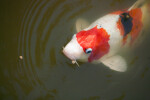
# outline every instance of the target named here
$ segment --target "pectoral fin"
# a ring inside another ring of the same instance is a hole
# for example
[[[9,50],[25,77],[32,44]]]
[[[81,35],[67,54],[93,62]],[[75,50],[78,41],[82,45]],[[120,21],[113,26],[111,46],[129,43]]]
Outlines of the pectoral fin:
[[[80,18],[76,20],[76,31],[79,32],[85,28],[87,28],[89,25],[88,21],[87,21],[84,19]]]
[[[103,64],[113,70],[121,72],[125,72],[127,69],[127,64],[124,58],[118,55],[114,55],[116,56],[113,56],[101,61]]]

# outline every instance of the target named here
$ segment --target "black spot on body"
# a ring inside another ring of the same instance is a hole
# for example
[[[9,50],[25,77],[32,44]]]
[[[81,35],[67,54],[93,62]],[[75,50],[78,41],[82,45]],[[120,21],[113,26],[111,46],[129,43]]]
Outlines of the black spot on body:
[[[120,15],[122,26],[123,24],[124,30],[124,36],[125,36],[131,32],[133,25],[132,20],[134,19],[128,14],[130,13],[123,13]]]

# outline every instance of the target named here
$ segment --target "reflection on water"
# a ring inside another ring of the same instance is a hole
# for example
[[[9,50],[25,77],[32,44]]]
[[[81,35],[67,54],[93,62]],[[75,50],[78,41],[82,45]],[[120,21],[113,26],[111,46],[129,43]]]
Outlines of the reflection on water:
[[[9,0],[7,1],[2,1],[1,6],[0,12],[1,12],[0,18],[1,22],[0,49],[1,54],[0,73],[0,96],[1,100],[17,100],[15,99],[24,100],[22,99],[29,100],[37,99],[40,100],[125,100],[146,100],[150,98],[149,94],[150,86],[149,87],[150,81],[149,77],[150,75],[150,69],[149,71],[150,63],[149,42],[147,42],[143,45],[137,48],[138,50],[133,51],[129,56],[125,55],[129,62],[129,66],[128,71],[124,73],[120,73],[112,71],[101,64],[95,65],[87,63],[80,63],[81,68],[77,68],[76,65],[72,65],[70,60],[67,59],[62,53],[62,48],[70,39],[75,32],[76,34],[75,25],[75,21],[79,18],[83,18],[87,20],[91,23],[92,22],[101,16],[110,12],[128,7],[133,4],[137,0],[108,0],[106,3],[106,0],[31,0],[21,1],[17,0],[13,1]],[[146,47],[146,49],[141,49]]]

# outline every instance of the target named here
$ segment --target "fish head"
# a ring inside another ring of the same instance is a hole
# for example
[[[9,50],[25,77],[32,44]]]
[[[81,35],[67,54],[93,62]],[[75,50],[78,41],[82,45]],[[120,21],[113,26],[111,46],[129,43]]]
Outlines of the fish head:
[[[98,28],[96,25],[94,28],[87,30],[83,30],[73,36],[72,40],[64,47],[63,52],[67,57],[73,61],[79,60],[81,61],[85,61],[92,62],[92,61],[100,59],[100,58],[109,52],[109,47],[110,49],[109,43],[108,43],[110,35],[106,32],[106,30],[102,28]]]
[[[70,42],[64,47],[63,46],[63,51],[64,55],[72,61],[80,60],[81,61],[85,61],[83,62],[87,61],[88,55],[85,54],[81,45],[78,43],[76,35],[78,34],[76,34],[74,35],[73,36]]]

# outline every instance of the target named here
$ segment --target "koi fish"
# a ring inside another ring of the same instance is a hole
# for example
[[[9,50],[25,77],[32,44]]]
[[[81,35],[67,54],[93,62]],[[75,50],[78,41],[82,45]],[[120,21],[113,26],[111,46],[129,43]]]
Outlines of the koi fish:
[[[72,62],[74,64],[75,62],[78,66],[77,59],[78,61],[89,62],[100,62],[104,64],[106,66],[113,70],[121,72],[125,72],[127,69],[127,63],[125,59],[117,53],[123,49],[127,46],[132,46],[137,39],[138,38],[139,38],[145,23],[146,23],[145,19],[149,10],[148,11],[149,6],[148,5],[147,0],[139,0],[132,5],[129,9],[117,11],[106,15],[100,18],[90,25],[89,27],[82,30],[76,34],[74,34],[71,41],[63,48],[63,52],[65,56],[69,58]]]

